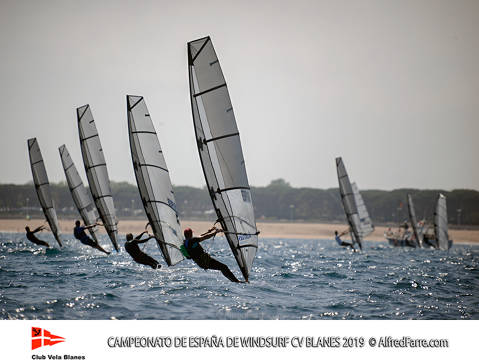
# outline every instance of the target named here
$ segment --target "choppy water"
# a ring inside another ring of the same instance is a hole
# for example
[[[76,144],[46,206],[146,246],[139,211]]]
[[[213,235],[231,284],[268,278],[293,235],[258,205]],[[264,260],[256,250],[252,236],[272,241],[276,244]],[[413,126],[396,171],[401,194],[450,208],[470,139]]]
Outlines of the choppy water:
[[[366,242],[362,254],[337,247],[333,241],[262,239],[249,284],[232,284],[217,271],[202,271],[191,261],[185,261],[174,267],[156,270],[134,263],[125,251],[108,256],[72,240],[62,249],[45,250],[26,241],[23,234],[0,233],[0,319],[269,319],[479,319],[479,246],[456,245],[448,252],[431,250],[390,248],[386,243]],[[224,239],[217,238],[208,249],[214,257],[227,264],[239,277],[239,271]],[[154,242],[150,242],[144,250],[160,261],[161,257]],[[55,244],[54,238],[41,234],[51,245]],[[101,243],[105,245],[110,242],[104,238]]]

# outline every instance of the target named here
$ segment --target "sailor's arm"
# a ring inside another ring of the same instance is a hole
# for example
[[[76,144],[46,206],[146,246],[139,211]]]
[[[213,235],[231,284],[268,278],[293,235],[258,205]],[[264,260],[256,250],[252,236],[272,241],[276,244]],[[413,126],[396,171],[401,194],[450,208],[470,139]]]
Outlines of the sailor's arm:
[[[200,237],[199,238],[199,242],[200,242],[204,241],[213,237],[218,233],[224,232],[222,231],[224,230],[220,230],[215,228],[215,229],[210,232],[207,233]]]
[[[44,228],[43,224],[42,226],[37,227],[36,229],[32,231],[32,233],[36,233],[43,230]]]
[[[140,240],[143,235],[149,231],[144,230],[146,231],[144,231],[137,236],[136,235],[135,240]]]
[[[348,229],[344,231],[337,235],[340,237],[344,236],[345,235],[350,231],[349,227]]]
[[[83,227],[86,229],[90,229],[94,227],[100,225],[97,223]]]
[[[142,240],[141,241],[141,237],[146,233],[148,233],[148,231],[145,231],[136,237],[134,241],[139,244],[141,244],[146,242],[153,238],[155,238],[154,235],[148,235],[150,236]]]

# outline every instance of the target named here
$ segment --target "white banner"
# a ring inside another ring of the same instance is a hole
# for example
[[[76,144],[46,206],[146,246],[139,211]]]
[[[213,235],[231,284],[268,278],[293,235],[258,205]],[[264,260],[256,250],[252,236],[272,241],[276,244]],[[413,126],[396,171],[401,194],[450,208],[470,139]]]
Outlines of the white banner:
[[[479,325],[478,321],[180,321],[41,321],[0,321],[1,354],[3,360],[157,360],[165,359],[226,360],[254,360],[266,357],[293,360],[299,357],[303,360],[317,360],[323,357],[340,359],[347,358],[374,360],[420,360],[449,358],[454,357],[468,359],[475,353],[475,334]]]

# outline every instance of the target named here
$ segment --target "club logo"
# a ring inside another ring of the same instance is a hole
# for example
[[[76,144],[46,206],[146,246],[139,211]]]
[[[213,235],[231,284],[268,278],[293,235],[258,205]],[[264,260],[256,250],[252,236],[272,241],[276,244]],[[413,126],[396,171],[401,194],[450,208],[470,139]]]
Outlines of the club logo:
[[[61,342],[65,342],[65,338],[55,335],[52,334],[48,331],[42,328],[34,327],[32,327],[32,350],[39,348],[43,346],[51,346]]]

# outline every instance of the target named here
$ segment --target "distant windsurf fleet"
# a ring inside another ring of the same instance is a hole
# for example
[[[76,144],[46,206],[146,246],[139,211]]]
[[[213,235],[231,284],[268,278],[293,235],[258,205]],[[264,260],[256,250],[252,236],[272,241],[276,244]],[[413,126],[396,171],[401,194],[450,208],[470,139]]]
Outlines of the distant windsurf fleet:
[[[443,194],[439,194],[436,202],[435,211],[433,216],[434,224],[427,224],[424,220],[418,222],[412,197],[409,193],[407,199],[409,218],[409,222],[405,222],[399,225],[397,233],[389,230],[385,233],[385,237],[391,246],[398,247],[427,248],[434,248],[443,250],[447,250],[452,247],[453,241],[449,239],[447,216],[447,209],[446,198]]]
[[[245,280],[248,280],[258,248],[258,235],[252,198],[238,129],[226,82],[210,36],[192,41],[187,44],[189,82],[189,94],[197,146],[206,184],[217,218],[216,224],[220,225],[236,262]],[[126,104],[131,157],[137,185],[148,222],[163,258],[168,266],[174,266],[185,259],[183,247],[184,241],[169,172],[152,119],[143,96],[126,95]],[[94,241],[100,241],[98,223],[104,227],[114,249],[118,252],[118,223],[104,153],[91,109],[88,104],[76,109],[81,153],[89,188],[85,187],[65,144],[58,148],[67,183],[76,208]],[[412,232],[407,229],[401,234],[390,233],[385,235],[391,246],[432,247],[443,250],[449,249],[452,243],[448,235],[446,199],[443,195],[439,195],[434,216],[434,227],[428,227],[417,221],[411,195],[408,199],[409,216]],[[339,190],[352,244],[362,249],[364,239],[375,230],[357,184],[351,183],[342,158],[338,157],[336,161]],[[57,217],[51,196],[47,174],[37,139],[33,138],[27,141],[33,179],[38,199],[49,227],[60,247],[62,243]]]
[[[412,195],[408,194],[407,199],[409,218],[409,222],[406,221],[399,225],[397,232],[393,232],[390,228],[384,235],[390,245],[396,247],[427,248],[433,248],[443,250],[451,249],[453,241],[449,239],[448,229],[446,197],[439,193],[434,215],[434,225],[427,225],[425,221],[418,221],[416,215],[413,202]],[[349,226],[348,232],[350,233],[352,245],[357,244],[362,250],[362,241],[375,230],[365,204],[356,183],[351,183],[342,158],[338,157],[336,160],[336,164],[340,194],[343,207]]]

